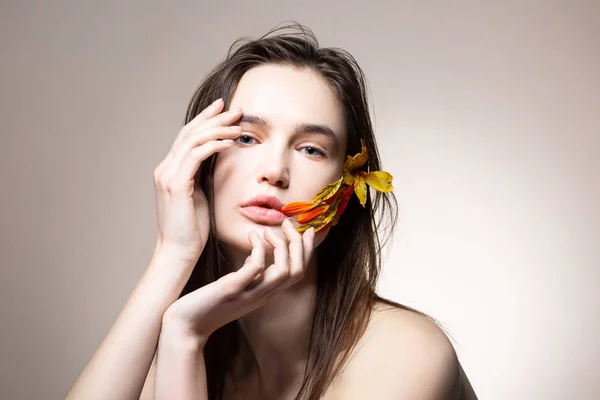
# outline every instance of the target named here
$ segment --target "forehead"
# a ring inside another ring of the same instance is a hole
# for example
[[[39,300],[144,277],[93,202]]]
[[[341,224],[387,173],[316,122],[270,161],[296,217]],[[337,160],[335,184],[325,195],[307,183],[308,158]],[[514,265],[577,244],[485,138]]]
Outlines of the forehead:
[[[315,72],[309,69],[299,69],[291,66],[273,65],[268,64],[252,68],[245,73],[238,84],[231,101],[230,108],[241,108],[243,113],[261,116],[269,119],[276,129],[290,127],[298,123],[318,124],[329,126],[339,138],[342,144],[346,143],[342,108],[332,91],[324,79]]]

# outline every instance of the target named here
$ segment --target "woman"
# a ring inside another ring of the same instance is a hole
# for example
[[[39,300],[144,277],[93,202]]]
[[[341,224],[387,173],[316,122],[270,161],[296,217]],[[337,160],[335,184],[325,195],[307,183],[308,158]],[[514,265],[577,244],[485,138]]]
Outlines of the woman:
[[[380,244],[375,210],[395,211],[389,215],[392,229],[396,221],[396,201],[389,182],[377,184],[372,174],[370,183],[376,190],[373,200],[366,189],[367,173],[381,170],[367,103],[364,76],[353,58],[342,50],[319,48],[312,31],[296,24],[297,33],[280,32],[288,27],[277,28],[257,40],[235,42],[226,59],[210,73],[191,99],[185,123],[166,158],[154,171],[158,214],[158,239],[151,263],[107,336],[69,392],[68,399],[173,399],[463,399],[476,398],[446,335],[430,316],[376,295],[375,290],[380,268]]]

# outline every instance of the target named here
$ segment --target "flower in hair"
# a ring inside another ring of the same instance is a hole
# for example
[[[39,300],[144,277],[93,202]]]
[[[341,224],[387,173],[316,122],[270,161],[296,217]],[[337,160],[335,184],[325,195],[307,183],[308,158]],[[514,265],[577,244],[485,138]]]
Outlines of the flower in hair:
[[[342,176],[336,181],[326,186],[317,193],[312,202],[292,202],[283,206],[280,211],[287,216],[298,215],[297,220],[300,225],[296,229],[300,234],[313,226],[316,232],[329,228],[337,217],[343,213],[353,192],[357,195],[361,205],[365,207],[367,195],[367,185],[381,192],[389,192],[393,190],[392,175],[384,171],[365,172],[359,169],[368,161],[367,148],[361,138],[361,152],[353,156],[347,155]]]

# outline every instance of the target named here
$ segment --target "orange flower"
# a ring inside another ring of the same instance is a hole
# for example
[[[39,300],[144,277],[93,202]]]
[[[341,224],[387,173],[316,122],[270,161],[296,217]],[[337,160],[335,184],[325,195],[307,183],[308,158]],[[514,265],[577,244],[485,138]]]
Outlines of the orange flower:
[[[365,207],[368,185],[381,192],[389,192],[393,190],[392,181],[392,175],[384,171],[365,172],[358,170],[368,161],[368,153],[363,140],[361,138],[361,152],[353,156],[347,155],[342,176],[335,182],[329,184],[318,192],[312,202],[294,202],[284,205],[280,211],[288,216],[298,215],[297,220],[301,225],[296,228],[298,232],[302,233],[313,226],[316,232],[329,228],[333,222],[335,217],[339,217],[344,211],[353,192],[358,196],[361,205]]]

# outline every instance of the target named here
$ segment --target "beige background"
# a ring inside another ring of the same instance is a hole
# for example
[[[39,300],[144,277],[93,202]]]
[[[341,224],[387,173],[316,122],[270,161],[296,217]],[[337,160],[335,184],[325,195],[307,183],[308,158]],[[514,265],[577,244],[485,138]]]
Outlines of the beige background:
[[[393,246],[389,249],[380,288],[382,294],[425,311],[440,319],[453,334],[459,356],[480,399],[591,399],[599,395],[600,338],[600,161],[600,4],[590,1],[515,1],[295,2],[290,6],[279,2],[131,2],[21,1],[3,2],[0,10],[1,70],[1,176],[0,399],[61,399],[113,323],[150,259],[157,234],[152,172],[166,154],[183,120],[187,102],[205,73],[221,59],[232,42],[242,35],[261,35],[281,21],[294,19],[313,29],[323,45],[345,48],[357,58],[370,80],[377,133],[386,170],[392,173],[400,207],[400,222]]]

